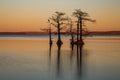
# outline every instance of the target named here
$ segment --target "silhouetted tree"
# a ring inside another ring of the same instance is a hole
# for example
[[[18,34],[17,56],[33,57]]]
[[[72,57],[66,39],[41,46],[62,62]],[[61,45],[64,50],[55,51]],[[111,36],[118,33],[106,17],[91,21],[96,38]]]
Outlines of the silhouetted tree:
[[[49,19],[53,21],[51,24],[57,28],[58,34],[58,39],[57,44],[60,45],[58,44],[63,44],[63,42],[61,40],[61,34],[60,36],[61,32],[61,28],[62,29],[66,26],[62,26],[64,25],[64,21],[68,20],[67,19],[67,17],[65,17],[65,13],[61,12],[55,12],[55,14]]]
[[[51,24],[49,24],[49,27],[47,28],[39,29],[41,30],[48,33],[49,35],[49,44],[52,45],[52,34],[51,29],[52,31],[51,26]],[[49,20],[47,21],[50,23]]]
[[[80,44],[83,44],[82,35],[82,30],[83,22],[86,21],[95,22],[95,20],[91,20],[93,19],[89,18],[90,16],[89,17],[88,13],[81,11],[81,9],[75,9],[75,12],[73,12],[73,17],[74,15],[77,19],[77,33],[78,35],[80,31]],[[77,38],[77,42],[78,44],[78,40]],[[78,39],[78,36],[77,37]]]
[[[52,40],[51,33],[51,23],[49,19],[48,18],[49,26],[49,44],[52,44]]]

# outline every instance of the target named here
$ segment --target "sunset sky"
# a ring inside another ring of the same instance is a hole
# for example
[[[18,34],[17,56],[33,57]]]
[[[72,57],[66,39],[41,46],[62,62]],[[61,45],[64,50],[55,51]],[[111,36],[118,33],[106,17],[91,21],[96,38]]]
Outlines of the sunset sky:
[[[72,13],[74,10],[75,9],[79,9],[79,8],[84,11],[88,12],[91,17],[91,18],[96,19],[97,22],[96,23],[92,23],[86,22],[88,30],[93,31],[110,31],[115,30],[120,31],[120,0],[0,0],[0,32],[9,31],[9,32],[22,31],[38,31],[41,29],[39,28],[44,28],[48,27],[47,19],[56,11],[60,11],[65,12],[68,16],[72,17]]]

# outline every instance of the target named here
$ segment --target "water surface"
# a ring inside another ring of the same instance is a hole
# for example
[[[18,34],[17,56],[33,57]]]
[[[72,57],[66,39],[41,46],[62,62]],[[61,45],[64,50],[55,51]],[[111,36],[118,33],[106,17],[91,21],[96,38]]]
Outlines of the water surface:
[[[105,37],[100,36],[90,37],[84,39],[85,44],[82,48],[78,47],[78,52],[77,50],[77,46],[74,46],[72,49],[69,43],[69,38],[65,38],[65,37],[62,39],[64,43],[61,47],[62,48],[58,48],[56,44],[56,39],[53,39],[53,45],[51,46],[47,43],[49,43],[47,37],[41,36],[43,37],[38,36],[34,37],[28,36],[29,37],[20,36],[14,37],[16,36],[9,36],[11,37],[6,36],[2,36],[1,38],[0,36],[0,80],[120,80],[120,53],[120,37]],[[80,57],[80,52],[82,52],[82,54]]]

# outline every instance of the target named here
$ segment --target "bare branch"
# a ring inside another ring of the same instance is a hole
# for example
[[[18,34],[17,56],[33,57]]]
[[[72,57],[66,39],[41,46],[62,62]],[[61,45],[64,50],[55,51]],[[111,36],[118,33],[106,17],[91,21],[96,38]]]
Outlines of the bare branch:
[[[83,20],[92,22],[96,22],[96,20],[93,20],[89,18],[82,18]]]
[[[73,16],[74,16],[79,20],[88,21],[92,22],[96,22],[96,20],[92,20],[92,19],[88,17],[90,17],[88,13],[81,11],[81,9],[75,9],[75,12],[73,12]]]
[[[50,23],[55,27],[57,27],[57,25],[53,23]]]

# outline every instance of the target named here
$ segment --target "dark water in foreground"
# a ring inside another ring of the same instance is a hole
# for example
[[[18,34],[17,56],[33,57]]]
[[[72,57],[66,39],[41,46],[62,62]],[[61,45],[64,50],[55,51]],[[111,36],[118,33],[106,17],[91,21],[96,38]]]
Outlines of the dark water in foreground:
[[[65,38],[63,38],[64,43],[61,48],[60,51],[58,48],[56,44],[56,39],[53,39],[54,42],[50,49],[50,47],[48,43],[48,39],[45,37],[2,37],[4,36],[0,37],[0,80],[120,80],[120,37],[96,37],[91,37],[84,39],[85,44],[82,49],[78,48],[78,52],[82,52],[82,57],[78,56],[77,51],[77,46],[74,46],[73,51],[69,44],[69,40]]]

